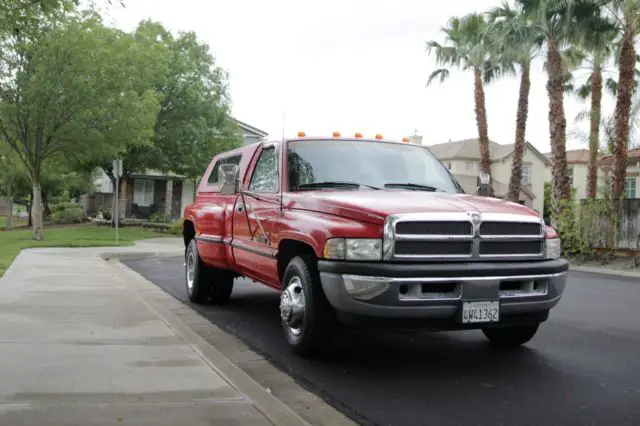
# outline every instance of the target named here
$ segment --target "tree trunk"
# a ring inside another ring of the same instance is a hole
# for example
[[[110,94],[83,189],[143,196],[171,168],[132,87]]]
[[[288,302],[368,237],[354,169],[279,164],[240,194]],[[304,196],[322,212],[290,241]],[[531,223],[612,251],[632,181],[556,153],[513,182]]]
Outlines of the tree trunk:
[[[173,180],[167,179],[166,183],[165,202],[164,210],[164,214],[167,220],[172,219],[173,213],[172,215],[173,197]]]
[[[597,193],[598,153],[600,140],[599,135],[601,115],[602,85],[602,75],[600,63],[595,65],[591,78],[591,108],[590,125],[589,148],[589,160],[587,168],[587,197],[592,199],[597,197]]]
[[[13,210],[12,189],[12,177],[8,175],[7,187],[8,209],[9,209],[7,219],[6,225],[7,229],[11,228],[12,226]]]
[[[42,202],[44,210],[44,217],[46,217],[50,218],[51,214],[50,205],[48,199],[47,193],[43,191],[41,194],[42,198]]]
[[[618,200],[622,199],[624,195],[627,164],[627,155],[630,126],[629,119],[630,121],[631,98],[634,90],[635,64],[636,61],[634,43],[635,33],[626,27],[623,35],[620,53],[619,66],[619,83],[616,102],[615,115],[615,141],[613,149],[613,165],[612,170],[613,174],[612,181],[611,196],[613,200]]]
[[[479,140],[479,146],[481,161],[480,163],[482,172],[487,173],[491,178],[491,160],[489,147],[488,126],[485,102],[485,96],[483,87],[482,74],[479,69],[474,69],[474,86],[475,109]],[[494,195],[492,179],[490,181],[489,192],[489,197]]]
[[[522,173],[522,164],[525,148],[525,143],[526,125],[528,114],[528,99],[531,85],[530,78],[530,63],[522,66],[522,72],[519,93],[516,122],[515,140],[511,174],[507,196],[508,201],[519,202],[520,196]]]
[[[33,185],[32,210],[32,217],[33,221],[32,230],[32,239],[39,241],[44,240],[43,225],[42,204],[41,195],[42,195],[40,183],[35,179]]]
[[[33,226],[33,188],[32,186],[31,193],[29,198],[28,213],[28,225],[29,227]]]
[[[563,102],[564,94],[564,82],[561,55],[558,49],[557,41],[553,38],[548,38],[547,71],[548,75],[547,88],[549,103],[549,112],[548,116],[552,158],[552,203],[555,222],[562,211],[562,201],[567,201],[571,199],[571,193],[567,175],[566,142],[566,121]]]

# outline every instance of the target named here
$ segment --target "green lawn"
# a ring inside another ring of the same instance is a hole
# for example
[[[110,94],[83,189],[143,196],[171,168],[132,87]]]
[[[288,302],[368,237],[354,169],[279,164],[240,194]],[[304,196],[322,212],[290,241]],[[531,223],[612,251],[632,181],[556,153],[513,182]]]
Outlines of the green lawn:
[[[24,226],[28,223],[26,219],[22,218],[18,218],[14,217],[12,221],[12,227],[20,226]],[[6,228],[7,222],[7,217],[5,216],[0,216],[0,230]]]
[[[119,245],[115,240],[115,228],[100,226],[80,226],[76,227],[44,228],[44,241],[35,241],[31,239],[31,230],[0,231],[0,277],[22,249],[41,247],[96,247],[119,246],[132,246],[134,241],[148,238],[165,237],[169,235],[139,228],[128,227],[119,229]]]

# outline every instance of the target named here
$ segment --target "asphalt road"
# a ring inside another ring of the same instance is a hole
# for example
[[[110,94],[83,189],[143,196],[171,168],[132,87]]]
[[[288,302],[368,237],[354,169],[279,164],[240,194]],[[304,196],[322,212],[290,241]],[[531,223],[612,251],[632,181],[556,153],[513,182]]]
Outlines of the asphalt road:
[[[310,361],[294,357],[285,344],[278,318],[278,293],[246,280],[238,280],[228,306],[196,308],[210,321],[239,337],[326,400],[359,422],[377,425],[629,425],[640,425],[640,279],[609,277],[572,272],[564,297],[535,337],[527,346],[514,352],[504,352],[490,348],[480,331],[393,335],[355,332],[340,336],[333,349],[330,362]],[[182,258],[124,261],[128,266],[181,300],[185,300]]]

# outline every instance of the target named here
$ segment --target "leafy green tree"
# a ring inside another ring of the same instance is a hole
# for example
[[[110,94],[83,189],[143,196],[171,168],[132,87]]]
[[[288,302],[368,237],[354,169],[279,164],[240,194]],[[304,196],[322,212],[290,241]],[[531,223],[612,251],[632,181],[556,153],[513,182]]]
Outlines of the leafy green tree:
[[[195,179],[202,174],[213,155],[239,145],[241,141],[239,130],[230,116],[230,102],[226,73],[216,65],[207,45],[197,40],[194,32],[182,33],[176,37],[160,24],[149,20],[140,22],[133,35],[138,59],[138,67],[146,72],[137,79],[139,92],[150,89],[155,92],[160,102],[160,107],[152,136],[147,143],[138,143],[128,139],[117,156],[123,160],[123,180],[135,173],[143,173],[151,169],[166,173],[171,172]],[[88,171],[100,167],[115,185],[115,177],[112,172],[112,161],[116,155],[112,152],[94,152],[83,158],[75,157],[75,169]]]
[[[176,38],[160,24],[143,20],[136,31],[136,39],[152,38],[160,41],[165,48],[168,56],[168,66],[167,73],[155,86],[162,99],[161,107],[156,124],[152,147],[148,151],[147,166],[164,172],[171,172],[194,178],[202,174],[213,155],[239,145],[241,141],[237,126],[230,116],[231,101],[228,89],[228,75],[216,63],[208,45],[199,41],[193,32],[180,33]]]
[[[485,99],[484,85],[495,79],[499,73],[499,68],[491,62],[492,47],[486,43],[485,35],[487,28],[486,20],[482,14],[473,13],[460,18],[456,17],[451,18],[447,26],[441,30],[445,33],[445,45],[430,40],[426,45],[427,52],[435,55],[437,64],[444,67],[432,72],[428,79],[427,86],[437,79],[442,83],[449,77],[450,71],[447,67],[459,68],[464,71],[472,71],[474,75],[474,89],[475,111],[479,138],[481,161],[481,170],[491,176],[491,160],[489,146],[488,126]],[[489,195],[493,195],[493,187]]]
[[[2,41],[7,60],[1,64],[4,78],[0,84],[0,133],[15,151],[28,172],[33,188],[33,239],[43,240],[41,193],[42,173],[47,161],[55,155],[68,153],[107,152],[120,149],[119,144],[126,140],[146,141],[151,137],[158,110],[158,99],[151,89],[141,94],[135,90],[135,79],[131,78],[131,66],[136,60],[131,47],[134,43],[131,36],[104,26],[99,15],[90,10],[60,17],[41,19],[31,32],[24,31],[20,36],[5,36]]]

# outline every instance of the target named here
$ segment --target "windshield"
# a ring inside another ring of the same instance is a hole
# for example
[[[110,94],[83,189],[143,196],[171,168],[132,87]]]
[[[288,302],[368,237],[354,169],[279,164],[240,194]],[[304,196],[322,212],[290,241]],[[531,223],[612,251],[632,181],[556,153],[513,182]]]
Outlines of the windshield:
[[[420,146],[395,143],[371,142],[359,140],[352,141],[338,140],[296,140],[288,143],[288,157],[287,164],[289,187],[291,191],[322,188],[325,182],[327,188],[367,188],[444,191],[455,193],[463,192],[461,188],[441,163],[426,149]]]

